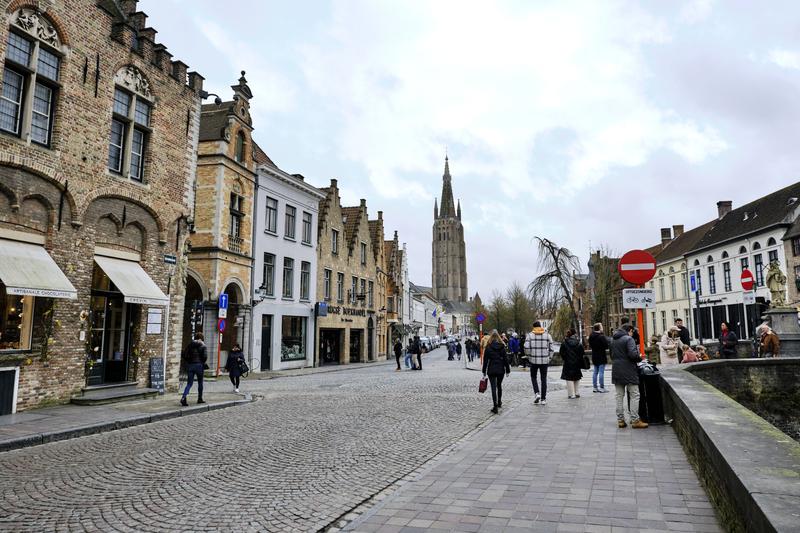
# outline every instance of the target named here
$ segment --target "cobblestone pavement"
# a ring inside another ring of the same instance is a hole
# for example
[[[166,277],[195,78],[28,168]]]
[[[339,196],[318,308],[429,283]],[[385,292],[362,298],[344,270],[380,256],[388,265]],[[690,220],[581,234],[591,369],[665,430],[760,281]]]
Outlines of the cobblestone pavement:
[[[671,427],[664,425],[638,430],[617,428],[614,410],[614,394],[592,394],[590,380],[584,378],[581,399],[568,400],[564,391],[548,394],[548,406],[535,406],[529,401],[507,408],[492,422],[422,469],[414,479],[345,528],[360,532],[507,532],[557,532],[721,531],[715,514]]]
[[[260,401],[232,409],[212,412],[8,452],[0,454],[0,531],[315,531],[339,522],[348,512],[413,471],[489,418],[490,398],[476,393],[479,373],[463,369],[462,362],[448,362],[442,348],[425,357],[423,372],[395,372],[392,365],[271,380],[243,382],[241,390],[264,396]],[[526,375],[519,373],[508,379],[505,403],[512,406],[515,397],[529,401],[530,385]],[[224,390],[228,386],[222,379],[208,388]]]

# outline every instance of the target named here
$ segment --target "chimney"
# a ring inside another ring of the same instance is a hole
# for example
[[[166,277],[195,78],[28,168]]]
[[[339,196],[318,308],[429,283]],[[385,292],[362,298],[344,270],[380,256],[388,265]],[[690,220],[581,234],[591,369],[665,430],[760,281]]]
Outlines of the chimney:
[[[672,237],[671,228],[667,227],[668,228],[661,228],[661,243],[662,249],[668,245],[672,241]]]
[[[718,219],[721,220],[724,216],[732,211],[732,201],[717,201],[718,213]]]
[[[336,179],[331,179],[330,181],[332,190],[333,189],[336,189],[338,185],[338,180]]]
[[[366,200],[362,198],[361,200],[360,198],[360,206],[365,208],[366,206]]]
[[[674,225],[672,226],[673,230],[673,238],[676,239],[684,233],[684,225]]]
[[[378,220],[382,220],[383,218],[383,211],[378,211]]]

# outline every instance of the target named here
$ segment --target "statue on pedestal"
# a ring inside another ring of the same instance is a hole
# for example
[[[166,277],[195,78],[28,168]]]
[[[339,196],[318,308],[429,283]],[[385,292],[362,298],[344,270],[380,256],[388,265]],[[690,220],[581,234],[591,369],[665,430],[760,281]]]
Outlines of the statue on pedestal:
[[[786,303],[785,296],[787,278],[781,271],[777,261],[773,261],[769,265],[766,278],[766,285],[771,294],[771,308],[785,307]]]

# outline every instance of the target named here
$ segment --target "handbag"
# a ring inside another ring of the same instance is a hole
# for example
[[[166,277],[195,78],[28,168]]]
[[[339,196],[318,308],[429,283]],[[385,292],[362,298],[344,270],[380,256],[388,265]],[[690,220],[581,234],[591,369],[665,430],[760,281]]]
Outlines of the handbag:
[[[589,370],[591,367],[591,363],[590,359],[588,355],[584,354],[582,360],[581,368],[584,370]]]
[[[239,371],[242,376],[246,377],[249,372],[249,367],[245,361],[244,359],[239,359],[238,362],[238,367]]]
[[[488,383],[488,378],[486,377],[482,377],[479,383],[479,387],[478,391],[479,393],[483,393],[486,391]]]

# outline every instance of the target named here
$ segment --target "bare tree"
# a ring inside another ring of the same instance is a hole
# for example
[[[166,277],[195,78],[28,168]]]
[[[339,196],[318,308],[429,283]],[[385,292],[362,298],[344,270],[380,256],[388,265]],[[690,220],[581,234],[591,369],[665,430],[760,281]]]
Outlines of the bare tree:
[[[534,313],[531,299],[528,296],[523,288],[518,282],[514,281],[510,287],[506,290],[506,300],[508,304],[508,311],[510,325],[519,335],[524,335],[531,325]]]
[[[555,242],[548,239],[535,236],[538,246],[538,268],[541,273],[529,284],[528,289],[532,299],[539,302],[546,302],[558,309],[563,305],[568,305],[571,310],[572,327],[576,328],[579,321],[577,312],[572,297],[572,291],[574,280],[574,275],[581,272],[579,259],[566,248],[558,246]]]
[[[613,295],[621,289],[624,284],[617,270],[617,260],[613,259],[613,253],[607,246],[601,246],[597,251],[592,253],[591,260],[591,266],[593,274],[593,287],[592,320],[599,323],[608,324],[610,308]]]
[[[504,330],[507,322],[508,310],[508,304],[503,296],[498,290],[494,290],[489,304],[487,310],[488,312],[487,316],[485,332],[496,328],[500,333]]]

